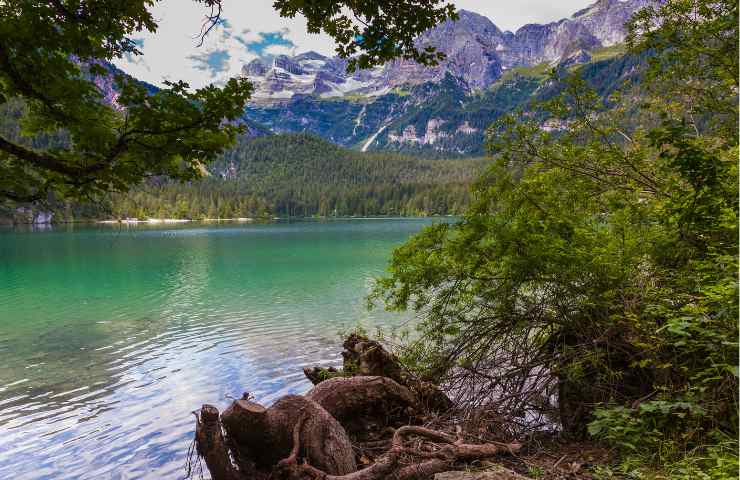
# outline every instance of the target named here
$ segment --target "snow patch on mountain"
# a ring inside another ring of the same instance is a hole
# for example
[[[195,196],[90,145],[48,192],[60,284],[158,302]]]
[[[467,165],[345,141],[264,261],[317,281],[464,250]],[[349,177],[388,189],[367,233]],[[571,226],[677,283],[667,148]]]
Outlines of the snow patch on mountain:
[[[624,41],[626,33],[624,25],[633,13],[643,7],[654,4],[656,0],[600,0],[568,18],[544,25],[528,24],[514,32],[502,31],[489,19],[472,11],[460,10],[458,21],[447,21],[424,33],[417,39],[420,47],[433,46],[447,57],[436,66],[422,66],[410,60],[397,60],[370,70],[351,73],[346,72],[347,61],[336,57],[327,57],[315,52],[306,52],[295,56],[279,55],[269,60],[257,59],[242,67],[242,75],[250,79],[255,86],[253,104],[284,102],[298,95],[310,95],[328,99],[357,95],[371,98],[385,95],[394,89],[431,82],[441,82],[448,73],[465,83],[470,90],[485,89],[499,79],[504,71],[519,66],[530,66],[545,63],[557,64],[567,60],[569,64],[586,62],[587,52]]]

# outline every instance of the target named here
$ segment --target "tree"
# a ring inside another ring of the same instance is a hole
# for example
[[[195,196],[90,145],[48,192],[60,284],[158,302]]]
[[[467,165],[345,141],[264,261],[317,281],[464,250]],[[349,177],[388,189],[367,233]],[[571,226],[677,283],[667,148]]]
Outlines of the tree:
[[[131,36],[141,30],[156,31],[157,25],[150,11],[153,0],[118,1],[114,0],[13,0],[0,3],[0,108],[17,110],[23,130],[12,138],[0,138],[0,197],[20,201],[41,200],[52,192],[67,198],[89,197],[107,191],[124,191],[148,176],[164,175],[185,181],[200,176],[205,165],[225,150],[242,130],[240,119],[252,86],[244,79],[230,79],[221,89],[211,85],[194,91],[185,82],[167,82],[162,90],[151,92],[147,86],[114,70],[105,62],[127,55],[141,55]],[[338,54],[351,58],[350,66],[368,67],[401,56],[428,64],[439,58],[432,50],[417,51],[412,39],[436,23],[455,16],[453,6],[440,6],[441,0],[412,0],[355,2],[347,0],[324,0],[317,2],[277,0],[274,7],[284,16],[305,15],[309,32],[326,32],[336,40]],[[211,9],[204,35],[219,22],[223,3],[219,0],[194,0]],[[113,105],[105,102],[97,83],[112,81],[118,94]],[[47,149],[34,148],[32,137],[51,134],[54,140]]]
[[[599,98],[578,75],[564,79],[556,72],[552,81],[566,83],[562,94],[529,112],[505,117],[488,131],[494,162],[475,188],[473,202],[460,224],[432,226],[393,253],[389,276],[378,281],[375,293],[391,309],[414,309],[421,317],[418,339],[406,344],[405,362],[429,378],[442,379],[462,397],[502,412],[521,412],[529,420],[545,415],[558,420],[567,434],[604,439],[645,464],[668,470],[670,478],[732,478],[737,475],[738,347],[738,125],[737,1],[674,0],[640,12],[631,23],[630,55],[650,55],[641,75],[647,80],[610,99]],[[540,125],[546,118],[560,128],[546,132]]]

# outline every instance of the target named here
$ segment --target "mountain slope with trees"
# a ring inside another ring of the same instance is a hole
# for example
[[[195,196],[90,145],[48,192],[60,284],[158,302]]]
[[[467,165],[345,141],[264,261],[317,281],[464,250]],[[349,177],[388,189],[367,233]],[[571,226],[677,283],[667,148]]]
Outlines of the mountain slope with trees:
[[[460,213],[469,200],[469,186],[482,167],[484,160],[428,160],[388,153],[362,153],[339,147],[319,138],[304,134],[270,136],[242,140],[210,167],[208,178],[185,184],[163,179],[151,181],[124,194],[112,196],[107,213],[116,218],[204,218],[381,215],[439,215]]]

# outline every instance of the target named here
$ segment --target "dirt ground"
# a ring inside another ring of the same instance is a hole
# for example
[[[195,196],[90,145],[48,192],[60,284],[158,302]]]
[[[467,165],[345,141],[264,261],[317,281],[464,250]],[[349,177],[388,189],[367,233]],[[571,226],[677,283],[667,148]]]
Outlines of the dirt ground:
[[[525,442],[523,448],[515,455],[500,457],[491,462],[482,462],[478,466],[471,465],[471,470],[478,470],[483,471],[495,464],[501,465],[531,479],[546,480],[591,480],[595,478],[591,472],[597,465],[608,465],[613,460],[613,453],[609,450],[594,444],[583,442],[567,442],[557,438],[545,436]]]

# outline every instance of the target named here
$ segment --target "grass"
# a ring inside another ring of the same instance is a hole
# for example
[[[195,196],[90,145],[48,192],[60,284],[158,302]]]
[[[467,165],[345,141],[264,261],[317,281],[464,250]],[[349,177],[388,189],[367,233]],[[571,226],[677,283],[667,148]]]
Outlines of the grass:
[[[517,67],[507,70],[505,70],[500,78],[490,86],[490,90],[496,90],[505,84],[514,80],[518,77],[527,77],[539,80],[544,80],[549,74],[553,67],[548,63],[543,63],[538,65],[526,67]]]
[[[618,44],[613,46],[605,47],[590,52],[591,57],[591,61],[595,62],[609,59],[621,55],[625,53],[627,49],[625,44]]]

